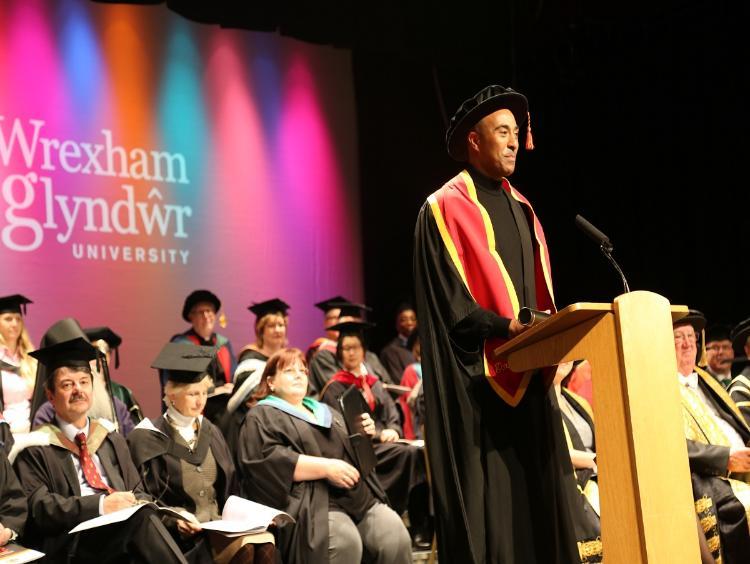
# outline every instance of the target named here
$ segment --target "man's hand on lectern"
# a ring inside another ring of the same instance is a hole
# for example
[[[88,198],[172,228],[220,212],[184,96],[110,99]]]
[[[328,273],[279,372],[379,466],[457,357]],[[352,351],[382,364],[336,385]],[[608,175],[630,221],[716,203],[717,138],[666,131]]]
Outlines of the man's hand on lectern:
[[[530,328],[523,325],[516,319],[512,318],[509,325],[508,332],[510,338],[515,337]]]
[[[750,472],[750,448],[743,447],[741,448],[731,448],[727,467],[730,472]]]

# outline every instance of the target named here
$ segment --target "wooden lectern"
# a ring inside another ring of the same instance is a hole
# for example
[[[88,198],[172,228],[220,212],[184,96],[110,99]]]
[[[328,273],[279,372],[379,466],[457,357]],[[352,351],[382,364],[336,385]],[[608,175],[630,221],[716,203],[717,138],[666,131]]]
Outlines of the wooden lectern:
[[[650,292],[637,291],[619,296],[612,304],[580,303],[569,306],[495,350],[497,356],[508,360],[511,369],[518,372],[549,366],[570,360],[587,359],[592,365],[603,550],[605,562],[616,564],[700,563],[697,529],[678,388],[676,358],[672,334],[672,321],[687,315],[686,306],[671,306],[665,298]]]

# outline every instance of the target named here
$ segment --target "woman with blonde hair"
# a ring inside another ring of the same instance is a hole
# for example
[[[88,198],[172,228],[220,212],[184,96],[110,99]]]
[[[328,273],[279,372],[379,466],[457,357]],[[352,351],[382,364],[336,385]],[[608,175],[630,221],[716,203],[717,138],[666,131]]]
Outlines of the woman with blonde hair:
[[[35,359],[29,355],[34,349],[24,323],[23,316],[27,305],[32,301],[21,295],[16,295],[0,297],[0,370],[2,374],[0,381],[0,412],[13,433],[24,433],[30,431],[30,402],[35,383],[37,363]]]
[[[255,328],[256,340],[242,348],[238,357],[238,365],[234,375],[234,390],[227,404],[227,410],[220,424],[232,452],[236,452],[239,428],[246,415],[248,408],[253,402],[252,396],[259,383],[266,363],[272,355],[287,345],[288,310],[290,306],[281,299],[276,298],[253,304],[247,308],[256,315]]]
[[[179,343],[169,343],[163,348],[152,367],[167,370],[168,377],[164,391],[165,413],[158,418],[144,419],[128,437],[128,443],[134,463],[143,477],[144,489],[160,503],[181,510],[190,520],[174,520],[166,525],[190,563],[247,564],[273,562],[275,550],[271,533],[230,537],[203,531],[200,524],[221,518],[221,512],[229,496],[240,494],[233,461],[221,432],[202,414],[213,379],[209,374],[211,365],[216,359],[215,348]]]

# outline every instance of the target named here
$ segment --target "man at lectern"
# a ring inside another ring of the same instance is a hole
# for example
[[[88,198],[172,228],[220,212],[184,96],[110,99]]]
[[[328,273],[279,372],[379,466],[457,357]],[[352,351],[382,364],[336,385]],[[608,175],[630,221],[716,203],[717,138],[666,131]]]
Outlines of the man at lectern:
[[[427,409],[425,438],[431,468],[440,561],[472,563],[580,563],[571,516],[573,504],[572,469],[562,429],[560,412],[550,386],[553,374],[513,373],[505,362],[496,362],[491,351],[523,330],[516,318],[521,306],[554,311],[549,257],[543,230],[529,202],[507,180],[514,170],[520,142],[525,137],[527,150],[532,147],[527,97],[511,89],[492,85],[465,101],[451,120],[446,136],[448,153],[466,168],[428,198],[418,217],[415,235],[414,269],[423,364],[423,384]]]
[[[716,557],[721,555],[723,564],[746,563],[750,557],[750,530],[747,525],[750,512],[750,449],[746,446],[750,441],[750,430],[736,405],[722,385],[699,365],[703,361],[698,356],[700,334],[706,323],[705,317],[697,310],[690,310],[689,315],[675,322],[673,328],[685,434],[687,439],[692,484],[696,510],[700,517],[709,546]]]

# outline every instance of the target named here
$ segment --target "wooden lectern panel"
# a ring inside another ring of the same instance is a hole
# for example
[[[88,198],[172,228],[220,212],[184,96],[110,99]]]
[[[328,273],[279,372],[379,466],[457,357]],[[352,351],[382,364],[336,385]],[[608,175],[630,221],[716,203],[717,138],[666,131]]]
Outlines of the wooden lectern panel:
[[[676,377],[677,371],[671,323],[687,314],[685,306],[671,307],[665,298],[649,292],[633,292],[617,298],[614,304],[573,304],[497,349],[496,356],[507,358],[512,370],[522,371],[584,358],[592,364],[603,547],[606,562],[656,564],[667,562],[700,563],[697,533]]]

